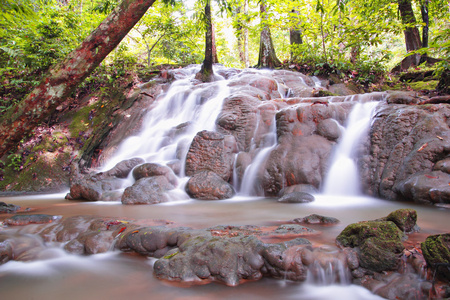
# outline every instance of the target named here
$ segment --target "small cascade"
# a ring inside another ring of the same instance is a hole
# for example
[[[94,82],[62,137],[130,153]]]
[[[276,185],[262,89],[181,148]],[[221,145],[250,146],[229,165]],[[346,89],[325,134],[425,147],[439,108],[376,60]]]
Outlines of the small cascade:
[[[369,127],[375,107],[378,105],[378,102],[368,102],[362,103],[356,103],[349,116],[347,125],[343,135],[341,138],[333,155],[331,166],[326,176],[323,190],[325,194],[332,195],[337,195],[356,196],[360,194],[360,183],[357,166],[355,158],[357,146],[363,136],[367,131]]]
[[[191,141],[197,132],[204,130],[215,130],[215,121],[221,109],[223,100],[229,95],[229,89],[225,80],[217,81],[211,84],[194,86],[193,79],[199,67],[188,68],[188,74],[172,83],[168,91],[155,101],[156,105],[150,111],[143,122],[142,131],[138,135],[130,137],[123,141],[116,153],[102,169],[107,171],[120,161],[133,157],[142,157],[146,162],[165,163],[177,159],[184,159]]]
[[[273,149],[277,146],[276,123],[275,116],[274,116],[270,126],[269,131],[265,136],[261,144],[257,153],[249,166],[245,170],[242,181],[241,185],[240,194],[246,196],[263,196],[264,192],[262,187],[258,180],[258,175],[260,170],[265,167],[265,162]],[[252,148],[256,148],[256,145],[252,145]],[[257,132],[258,128],[254,131]]]
[[[337,250],[332,247],[323,246],[323,247],[314,250],[315,255],[316,254],[314,262],[308,266],[307,277],[307,283],[318,285],[333,285],[338,284],[343,285],[347,285],[351,284],[351,279],[352,277],[346,263],[346,257]]]

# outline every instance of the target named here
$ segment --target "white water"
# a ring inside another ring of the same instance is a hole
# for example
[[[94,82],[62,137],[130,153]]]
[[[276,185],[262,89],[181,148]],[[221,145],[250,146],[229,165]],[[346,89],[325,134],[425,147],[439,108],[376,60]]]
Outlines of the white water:
[[[333,155],[331,166],[325,178],[323,193],[328,195],[357,196],[361,193],[359,176],[356,161],[356,151],[359,143],[366,133],[370,125],[374,109],[379,104],[376,102],[368,102],[364,103],[356,103],[349,116],[347,125],[343,135],[337,146]]]
[[[165,163],[177,159],[177,151],[181,151],[181,155],[183,159],[194,136],[201,130],[214,130],[216,119],[221,110],[223,101],[229,94],[229,89],[225,80],[220,80],[210,84],[194,86],[194,76],[199,70],[199,66],[188,68],[185,77],[177,80],[172,84],[167,92],[156,100],[156,104],[146,116],[142,126],[142,131],[137,135],[130,137],[123,141],[115,154],[102,169],[105,170],[111,169],[114,165],[123,160],[135,157],[142,157],[146,162]],[[174,132],[180,124],[183,128],[178,128],[179,133]]]
[[[258,147],[259,149],[257,153],[251,163],[246,169],[243,176],[241,187],[239,194],[243,196],[264,196],[264,191],[259,181],[258,183],[258,174],[261,169],[265,167],[265,163],[272,150],[277,146],[276,123],[275,116],[274,116],[270,126],[269,131],[264,138],[262,144]],[[256,148],[256,145],[252,145],[252,148]],[[256,128],[255,132],[258,132],[258,128]]]

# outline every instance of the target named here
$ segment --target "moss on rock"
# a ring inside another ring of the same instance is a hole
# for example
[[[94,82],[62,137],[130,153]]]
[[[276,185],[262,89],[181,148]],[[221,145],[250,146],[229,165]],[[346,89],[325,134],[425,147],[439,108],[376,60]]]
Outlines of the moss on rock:
[[[444,233],[446,234],[441,234],[429,236],[421,245],[423,255],[429,267],[436,272],[436,276],[437,276],[447,281],[450,281],[450,233]]]
[[[336,239],[337,244],[344,247],[360,248],[359,258],[361,266],[370,270],[378,272],[389,270],[396,270],[398,263],[400,254],[404,248],[402,242],[403,233],[399,229],[392,221],[367,221],[348,225],[338,236]]]

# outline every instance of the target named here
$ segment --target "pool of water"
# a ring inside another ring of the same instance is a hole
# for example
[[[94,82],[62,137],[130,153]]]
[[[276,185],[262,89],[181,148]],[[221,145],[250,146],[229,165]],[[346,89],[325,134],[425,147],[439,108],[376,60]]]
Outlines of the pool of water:
[[[67,254],[56,245],[49,246],[44,260],[25,262],[12,261],[0,266],[0,288],[2,299],[236,299],[240,298],[253,299],[382,299],[363,288],[353,285],[333,285],[323,286],[311,283],[293,282],[266,278],[256,282],[247,282],[236,287],[230,287],[216,283],[201,285],[179,284],[161,281],[155,278],[152,271],[153,259],[131,254],[115,252],[86,256]],[[412,203],[397,203],[364,197],[334,197],[317,195],[315,202],[304,204],[283,204],[269,198],[239,197],[221,201],[207,201],[191,200],[154,205],[125,206],[120,203],[108,203],[73,201],[64,200],[63,195],[50,195],[14,197],[2,197],[0,201],[32,208],[31,212],[23,213],[42,213],[66,216],[91,215],[122,218],[149,219],[166,219],[182,226],[201,228],[222,224],[243,225],[267,225],[281,223],[315,213],[338,218],[341,222],[335,226],[312,225],[308,227],[321,231],[320,235],[308,237],[314,246],[325,245],[334,245],[334,239],[349,223],[380,218],[399,208],[412,208],[418,211],[418,224],[421,228],[420,233],[410,235],[411,244],[422,242],[429,234],[450,232],[450,211],[433,207],[420,206]],[[1,221],[8,215],[0,215]]]

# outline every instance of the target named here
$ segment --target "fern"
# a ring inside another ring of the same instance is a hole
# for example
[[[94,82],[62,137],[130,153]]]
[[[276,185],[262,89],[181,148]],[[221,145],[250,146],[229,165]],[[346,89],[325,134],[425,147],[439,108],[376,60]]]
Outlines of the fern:
[[[18,56],[19,54],[19,52],[15,50],[4,46],[0,46],[0,49],[7,53],[11,58],[14,58]]]

